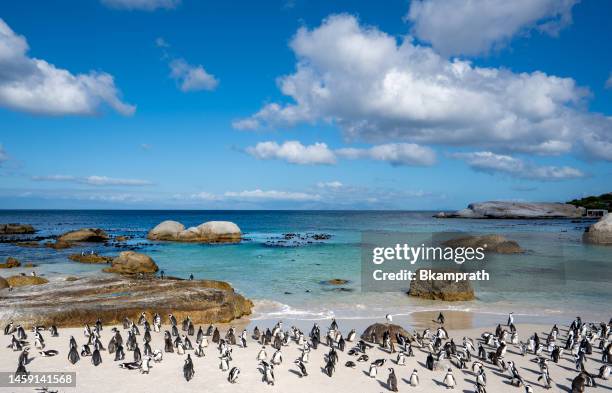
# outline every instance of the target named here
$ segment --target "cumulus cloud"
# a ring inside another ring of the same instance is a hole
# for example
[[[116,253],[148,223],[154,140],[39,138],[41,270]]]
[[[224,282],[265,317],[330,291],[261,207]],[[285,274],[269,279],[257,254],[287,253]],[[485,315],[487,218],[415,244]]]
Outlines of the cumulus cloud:
[[[409,39],[399,40],[374,27],[361,26],[355,17],[348,15],[335,15],[326,19],[315,29],[300,28],[290,44],[297,58],[296,71],[278,80],[280,91],[291,100],[287,103],[274,102],[264,105],[255,115],[233,122],[238,129],[291,126],[301,123],[332,122],[340,127],[349,140],[360,139],[371,143],[404,142],[431,144],[474,146],[488,150],[504,150],[548,154],[560,154],[579,147],[587,135],[612,143],[612,118],[585,112],[583,102],[590,92],[577,86],[573,79],[548,75],[542,72],[516,73],[506,69],[477,67],[467,61],[445,59],[431,48],[417,45]]]
[[[429,148],[415,144],[409,143],[393,143],[374,146],[366,149],[354,148],[343,148],[336,151],[338,155],[350,159],[368,158],[375,160],[388,162],[394,166],[410,165],[423,166],[428,166],[433,165],[436,161],[436,156],[433,150]]]
[[[514,36],[534,29],[547,34],[555,35],[564,27],[572,22],[572,7],[580,0],[412,0],[407,18],[413,24],[412,33],[421,40],[431,43],[436,50],[444,55],[476,55],[488,52],[491,48],[504,46]]]
[[[230,198],[249,200],[261,200],[284,201],[317,201],[321,199],[320,195],[301,192],[293,192],[272,190],[268,190],[254,189],[256,190],[251,190],[236,192],[227,191],[224,195],[225,197]]]
[[[132,10],[153,11],[157,9],[173,9],[181,4],[181,0],[101,0],[102,3],[108,7],[113,8],[119,9]]]
[[[336,160],[335,154],[328,147],[325,143],[316,143],[306,146],[298,141],[288,141],[279,145],[277,142],[270,141],[266,142],[259,142],[256,146],[247,148],[245,152],[259,159],[277,159],[284,160],[290,163],[299,164],[334,164]]]
[[[470,167],[477,171],[493,174],[498,173],[507,175],[518,178],[525,179],[547,181],[554,181],[578,178],[586,176],[583,172],[575,168],[564,166],[560,167],[554,166],[539,166],[508,155],[495,154],[491,152],[472,152],[470,153],[456,153],[452,155],[455,158],[465,160]]]
[[[213,75],[208,73],[203,67],[202,65],[192,65],[188,63],[183,59],[175,59],[169,63],[171,72],[170,76],[178,82],[180,88],[183,92],[187,92],[203,90],[214,90],[218,86],[219,82]]]
[[[73,74],[67,70],[59,68],[43,60],[26,56],[29,48],[25,37],[17,34],[0,18],[0,105],[16,110],[45,115],[88,115],[95,114],[101,106],[105,105],[124,115],[130,115],[134,113],[135,107],[122,101],[120,92],[115,85],[113,76],[107,73],[94,71],[84,74]]]
[[[322,188],[332,189],[336,190],[341,188],[344,186],[342,182],[338,181],[329,181],[327,182],[319,182],[317,183],[317,187]]]
[[[135,179],[129,179],[113,178],[105,176],[96,176],[96,175],[84,177],[80,177],[69,175],[50,175],[46,176],[33,176],[31,179],[35,181],[67,182],[69,182],[84,184],[95,186],[141,186],[152,185],[153,183],[147,180]]]

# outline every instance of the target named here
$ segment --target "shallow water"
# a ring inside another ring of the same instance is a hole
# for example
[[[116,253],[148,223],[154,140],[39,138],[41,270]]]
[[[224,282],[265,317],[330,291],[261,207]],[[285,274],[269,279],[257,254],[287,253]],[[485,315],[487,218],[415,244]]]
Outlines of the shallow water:
[[[167,275],[225,280],[230,282],[242,293],[256,301],[255,319],[322,319],[334,317],[345,319],[361,319],[382,318],[385,314],[408,315],[416,311],[444,309],[466,310],[497,315],[511,311],[529,317],[531,321],[548,320],[556,315],[571,318],[579,314],[585,318],[606,319],[610,317],[612,261],[612,248],[586,245],[581,242],[581,235],[588,223],[573,223],[569,220],[485,220],[433,219],[432,212],[338,211],[0,211],[0,222],[30,223],[40,230],[36,235],[45,236],[58,234],[81,227],[100,227],[110,234],[134,236],[128,243],[140,245],[140,252],[150,254]],[[528,252],[520,255],[496,256],[487,262],[493,281],[476,286],[477,300],[468,302],[444,303],[410,298],[403,291],[377,293],[361,292],[361,240],[363,231],[500,233],[516,241]],[[147,242],[146,231],[165,219],[173,219],[190,226],[211,220],[227,220],[237,222],[247,240],[235,245],[213,245]],[[0,259],[12,255],[25,262],[36,263],[38,274],[55,275],[101,274],[99,265],[87,265],[68,261],[67,255],[76,252],[93,250],[102,254],[115,255],[120,249],[96,245],[57,251],[46,248],[24,248],[4,243],[0,247]],[[288,232],[299,233],[329,233],[332,239],[296,247],[270,247],[265,243]],[[349,283],[340,288],[320,283],[333,278],[349,279]]]

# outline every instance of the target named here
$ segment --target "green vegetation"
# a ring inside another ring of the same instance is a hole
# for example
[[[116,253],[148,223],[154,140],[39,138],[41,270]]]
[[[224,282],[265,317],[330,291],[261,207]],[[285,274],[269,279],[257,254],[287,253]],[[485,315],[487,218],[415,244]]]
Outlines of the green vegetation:
[[[575,199],[566,203],[579,207],[583,207],[587,209],[605,209],[611,212],[612,210],[612,193],[608,193],[597,196],[591,196],[579,199]]]

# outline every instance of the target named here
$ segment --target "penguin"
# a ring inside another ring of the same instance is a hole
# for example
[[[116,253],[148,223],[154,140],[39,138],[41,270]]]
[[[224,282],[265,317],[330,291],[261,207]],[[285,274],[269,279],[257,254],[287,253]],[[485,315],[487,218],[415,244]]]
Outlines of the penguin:
[[[117,346],[115,352],[115,357],[114,361],[121,361],[125,359],[125,353],[122,345],[120,344],[118,345]]]
[[[273,353],[271,360],[272,364],[276,365],[280,365],[282,363],[283,357],[282,359],[282,354],[280,349],[279,349]]]
[[[443,380],[444,384],[446,385],[447,389],[454,389],[456,385],[456,381],[451,368],[449,368]]]
[[[328,377],[332,377],[333,373],[335,370],[335,366],[334,362],[330,359],[329,359],[326,364],[324,368],[325,372]]]
[[[434,367],[434,361],[433,354],[430,352],[427,357],[426,362],[426,368],[432,371],[433,371]]]
[[[145,342],[143,348],[143,352],[145,356],[152,356],[153,352],[149,342]]]
[[[94,366],[97,366],[102,363],[102,360],[100,352],[97,348],[93,352],[91,361]]]
[[[50,350],[46,351],[40,351],[39,354],[43,357],[52,357],[57,355],[60,353],[56,350]]]
[[[91,350],[89,346],[90,345],[84,344],[81,348],[81,356],[84,357],[90,356],[92,355]]]
[[[373,363],[371,363],[369,368],[368,375],[368,376],[372,378],[376,378],[377,374],[377,366]]]
[[[264,376],[264,382],[265,382],[269,385],[274,385],[275,379],[273,369],[274,366],[269,364],[265,361],[261,361],[260,365],[261,364],[263,368]]]
[[[76,346],[71,346],[71,347],[68,354],[68,359],[71,364],[76,364],[80,359],[79,355],[76,349]]]
[[[19,362],[15,373],[14,374],[15,377],[27,377],[29,374],[24,364],[20,362]]]
[[[224,355],[220,357],[220,364],[219,368],[223,371],[225,371],[229,370],[229,356],[225,355]]]
[[[153,353],[153,361],[156,363],[158,363],[162,361],[163,359],[163,353],[160,349],[156,349]]]
[[[142,363],[141,361],[141,371],[140,369],[141,374],[149,374],[151,367],[150,363],[152,359],[151,358],[150,356],[145,356],[143,359]]]
[[[514,317],[513,312],[510,312],[508,316],[507,322],[507,326],[510,326],[514,324]]]
[[[261,333],[258,327],[256,326],[255,326],[252,337],[254,340],[259,341],[260,337],[261,337]]]
[[[201,357],[205,356],[204,351],[204,347],[202,344],[202,342],[200,342],[196,348],[194,353],[196,356]]]
[[[356,334],[356,330],[354,329],[352,329],[347,336],[346,341],[353,342],[355,340]]]
[[[13,334],[16,330],[13,321],[9,321],[9,323],[5,326],[4,331],[4,335],[9,335]]]
[[[525,388],[525,393],[534,393],[533,388],[532,389],[531,385],[526,385]]]
[[[437,322],[440,324],[444,324],[445,322],[445,318],[442,312],[440,312],[437,318]]]
[[[186,359],[185,360],[183,368],[183,374],[185,379],[189,382],[193,377],[195,373],[193,363],[191,358],[189,354],[188,354]]]
[[[168,353],[170,353],[174,352],[174,349],[172,341],[170,332],[168,331],[166,331],[164,337],[164,351]]]
[[[172,326],[176,326],[177,325],[177,321],[176,317],[172,314],[169,314],[169,319],[170,323]]]
[[[609,364],[605,364],[600,367],[598,377],[601,379],[606,380],[609,378],[610,374],[610,366]]]
[[[356,368],[356,364],[352,361],[348,361],[345,363],[345,367],[352,368]]]
[[[399,366],[405,366],[406,364],[406,357],[404,352],[399,352],[397,356],[396,363]]]
[[[179,337],[179,334],[178,329],[176,325],[172,325],[171,328],[171,333],[172,337]]]
[[[238,377],[240,373],[240,369],[237,367],[233,367],[230,371],[228,377],[228,382],[232,383],[233,384],[237,382]]]
[[[214,343],[218,343],[220,339],[220,333],[218,329],[216,328],[215,327],[212,337],[212,342]]]
[[[59,335],[57,327],[54,325],[52,325],[50,329],[50,333],[51,337],[59,337]]]
[[[116,348],[116,343],[114,335],[110,340],[107,346],[107,347],[109,354],[113,354],[115,352]]]
[[[263,346],[261,350],[259,352],[257,356],[257,360],[259,361],[263,361],[267,359],[267,354],[265,348],[265,346]]]
[[[119,364],[119,367],[123,369],[132,370],[140,369],[141,367],[141,363],[139,362],[126,362],[128,363],[123,363]]]
[[[137,343],[136,342],[135,347],[133,353],[134,362],[138,362],[142,361],[142,357],[140,349]]]
[[[484,368],[480,368],[478,374],[476,378],[476,382],[477,386],[482,386],[482,387],[486,386],[487,381],[486,374]]]
[[[300,375],[298,376],[303,377],[308,376],[308,375],[305,364],[301,361],[298,358],[294,363],[297,365],[300,371]]]
[[[409,382],[412,387],[418,387],[419,385],[419,378],[417,369],[414,369],[410,377]]]
[[[544,365],[541,370],[541,374],[538,378],[538,381],[543,380],[544,384],[545,389],[550,389],[552,380],[549,374],[548,366]]]
[[[309,361],[309,357],[310,349],[308,348],[304,348],[302,351],[301,357],[301,361],[304,363],[308,363]]]
[[[357,358],[358,363],[359,362],[365,362],[369,360],[369,356],[365,354],[361,355]]]
[[[20,363],[26,365],[30,363],[31,359],[29,359],[29,349],[27,348],[25,348],[22,352],[18,358],[18,363]]]
[[[394,392],[398,392],[398,387],[397,378],[396,376],[393,368],[389,368],[389,374],[387,380],[387,386],[388,390]]]

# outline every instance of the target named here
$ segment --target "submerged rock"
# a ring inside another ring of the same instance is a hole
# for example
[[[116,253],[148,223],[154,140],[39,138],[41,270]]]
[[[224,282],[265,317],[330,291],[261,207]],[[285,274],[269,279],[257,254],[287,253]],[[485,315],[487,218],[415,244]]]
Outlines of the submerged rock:
[[[426,299],[448,301],[465,301],[474,300],[475,296],[473,288],[468,280],[455,281],[453,280],[420,280],[420,268],[416,273],[415,279],[410,282],[409,295]],[[450,270],[438,269],[426,269],[435,272],[450,272]]]
[[[224,323],[250,314],[253,306],[252,302],[236,292],[228,283],[208,280],[137,279],[115,276],[104,277],[84,277],[76,281],[55,281],[44,286],[35,288],[17,288],[12,292],[0,291],[0,315],[3,320],[10,320],[26,326],[54,324],[61,327],[82,326],[86,323],[94,323],[99,317],[104,324],[120,324],[126,316],[135,321],[143,311],[150,317],[156,312],[163,316],[173,313],[179,321],[190,315],[194,324]]]
[[[109,237],[106,232],[100,229],[94,228],[84,228],[76,230],[67,232],[60,236],[57,240],[59,242],[61,241],[70,243],[73,242],[103,242],[108,241]]]
[[[464,247],[462,248],[470,247],[475,249],[480,247],[485,248],[486,252],[490,252],[504,254],[510,254],[521,253],[524,251],[516,241],[509,240],[503,236],[494,234],[489,235],[475,236],[467,236],[449,240],[442,243],[442,245],[446,247],[457,248]]]
[[[40,243],[37,241],[24,241],[20,242],[17,242],[13,244],[19,247],[32,248],[36,248],[40,246]]]
[[[519,202],[487,201],[489,202],[472,203],[465,209],[449,213],[440,212],[434,217],[443,218],[479,218],[502,219],[531,219],[554,218],[579,218],[583,216],[585,211],[583,208],[563,203],[541,203]]]
[[[49,242],[45,243],[45,246],[49,248],[56,249],[56,250],[69,248],[73,245],[71,243],[66,241],[60,240],[59,239],[54,242]]]
[[[0,268],[15,268],[21,266],[21,264],[16,258],[12,257],[7,257],[5,263],[0,263]]]
[[[176,221],[167,220],[161,223],[149,231],[147,238],[151,240],[158,240],[188,242],[215,243],[232,243],[239,242],[242,236],[240,228],[235,223],[227,221],[209,221],[198,226],[185,229],[184,225]]]
[[[0,235],[24,234],[32,234],[36,232],[33,226],[28,224],[10,223],[5,224],[0,224]]]
[[[349,283],[349,281],[350,280],[334,278],[336,279],[327,280],[322,282],[322,284],[327,285],[343,285]]]
[[[75,262],[95,264],[101,264],[110,263],[113,259],[113,257],[107,256],[103,256],[96,254],[73,254],[68,256],[69,259],[75,261]]]
[[[608,245],[612,245],[612,215],[610,213],[603,217],[597,222],[588,227],[583,235],[583,241],[588,243],[597,244]]]
[[[13,276],[6,278],[7,281],[11,287],[33,286],[45,284],[49,282],[47,279],[41,277],[35,276],[25,276],[20,275],[16,276]]]
[[[118,257],[112,260],[112,264],[111,267],[103,269],[104,272],[121,274],[125,275],[148,274],[154,274],[159,270],[158,266],[150,256],[132,251],[125,251],[120,253]]]
[[[383,337],[386,331],[390,332],[391,340],[396,343],[396,334],[398,333],[404,336],[409,338],[409,340],[413,340],[413,335],[407,332],[405,329],[398,325],[386,323],[376,323],[371,325],[362,333],[361,338],[362,339],[369,342],[373,342],[372,339],[372,335],[375,334],[377,344],[383,344]]]

